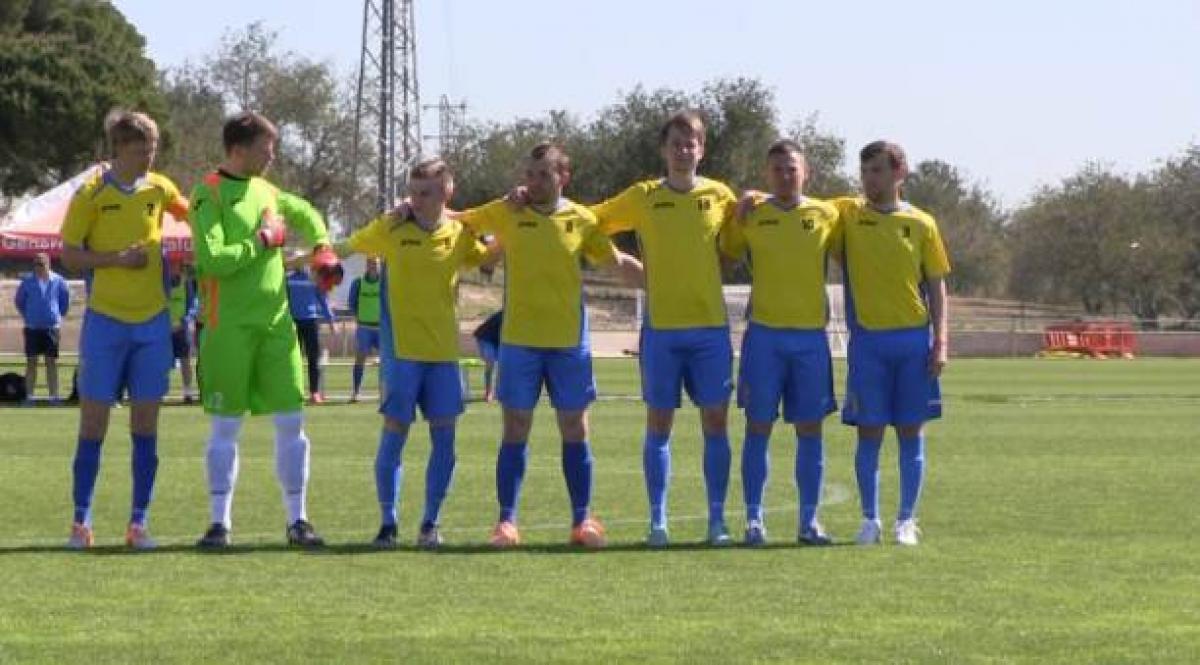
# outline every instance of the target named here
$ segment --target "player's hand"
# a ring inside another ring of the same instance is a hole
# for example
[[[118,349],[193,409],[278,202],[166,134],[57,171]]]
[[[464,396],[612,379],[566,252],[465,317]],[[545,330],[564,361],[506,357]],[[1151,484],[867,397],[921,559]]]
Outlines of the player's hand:
[[[343,281],[344,270],[336,253],[327,244],[315,247],[312,255],[311,264],[317,288],[323,292],[329,292]]]
[[[398,224],[411,218],[413,214],[413,208],[411,202],[407,197],[398,201],[386,214],[391,219],[393,226]]]
[[[928,371],[931,378],[936,378],[940,377],[948,361],[948,349],[945,341],[935,340],[931,350],[930,355]]]
[[[747,190],[738,201],[735,210],[735,220],[742,224],[745,224],[749,216],[762,200],[766,199],[766,194],[758,190]]]
[[[132,269],[137,269],[145,267],[148,263],[148,255],[145,248],[142,244],[138,243],[116,253],[114,257],[114,266]]]
[[[528,190],[525,186],[517,186],[510,190],[503,200],[513,209],[520,209],[525,207],[530,204],[530,198]]]
[[[264,211],[261,223],[256,235],[257,238],[264,249],[269,249],[281,247],[286,243],[286,228],[271,211]]]

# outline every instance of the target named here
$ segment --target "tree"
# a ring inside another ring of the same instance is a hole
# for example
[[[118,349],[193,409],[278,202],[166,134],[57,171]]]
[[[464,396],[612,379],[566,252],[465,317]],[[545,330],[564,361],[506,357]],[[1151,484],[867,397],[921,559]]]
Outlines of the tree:
[[[1155,217],[1163,223],[1170,243],[1178,250],[1178,273],[1175,277],[1172,298],[1181,317],[1187,320],[1200,319],[1200,145],[1192,145],[1178,157],[1169,161],[1161,168],[1151,175],[1149,185],[1155,208]]]
[[[806,188],[807,194],[820,198],[825,198],[850,195],[856,189],[854,181],[845,174],[845,139],[822,131],[818,125],[818,115],[814,113],[794,123],[788,137],[800,144],[804,151],[809,173]]]
[[[23,0],[4,3],[0,10],[0,192],[13,196],[35,188],[44,188],[71,176],[103,154],[103,117],[116,106],[143,110],[161,122],[166,119],[164,100],[158,91],[156,66],[145,56],[145,40],[112,4],[90,0]]]

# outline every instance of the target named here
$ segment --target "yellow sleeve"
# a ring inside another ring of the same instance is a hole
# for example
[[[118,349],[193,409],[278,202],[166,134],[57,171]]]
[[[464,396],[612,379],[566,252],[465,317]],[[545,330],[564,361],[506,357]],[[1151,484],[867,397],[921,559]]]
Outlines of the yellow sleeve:
[[[503,221],[509,214],[508,203],[499,199],[481,206],[464,211],[458,216],[458,220],[465,226],[478,233],[497,233]]]
[[[930,219],[928,224],[925,228],[922,251],[922,267],[926,278],[941,278],[950,272],[950,265],[942,238],[934,221]]]
[[[738,222],[732,222],[724,225],[718,237],[718,247],[722,254],[731,259],[736,260],[740,260],[744,258],[747,250],[747,241],[742,223]]]
[[[720,198],[719,205],[723,207],[722,224],[722,228],[729,226],[735,217],[738,199],[729,187],[723,185],[720,189]]]
[[[92,198],[92,188],[84,187],[78,190],[72,198],[60,232],[64,244],[73,247],[84,247],[93,225],[97,218],[97,211]]]
[[[354,232],[347,241],[347,245],[353,252],[379,256],[383,254],[386,246],[386,240],[392,221],[390,215],[384,214],[378,216],[364,227]]]
[[[488,248],[476,236],[470,229],[464,228],[458,237],[459,265],[465,268],[474,268],[480,266],[485,261],[488,256]]]
[[[631,186],[616,196],[588,209],[596,216],[601,231],[610,236],[620,232],[634,230],[644,222],[645,214],[645,189],[640,183]]]
[[[828,254],[840,262],[843,260],[842,255],[844,250],[845,234],[845,228],[842,215],[834,207],[830,212],[832,219],[832,226],[828,250]]]
[[[610,238],[600,229],[599,225],[588,224],[585,228],[581,247],[583,254],[590,264],[597,266],[608,265],[615,263],[617,256],[615,246]]]

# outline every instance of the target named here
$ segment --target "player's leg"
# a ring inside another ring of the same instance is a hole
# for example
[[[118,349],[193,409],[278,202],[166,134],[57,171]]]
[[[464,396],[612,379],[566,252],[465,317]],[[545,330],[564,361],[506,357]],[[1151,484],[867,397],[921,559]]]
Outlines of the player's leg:
[[[206,327],[201,335],[197,369],[204,380],[200,382],[201,400],[205,410],[210,417],[210,431],[205,450],[205,466],[210,506],[210,525],[196,546],[203,548],[223,548],[230,544],[232,505],[239,469],[238,442],[244,414],[250,407],[250,390],[261,334],[226,325]]]
[[[561,462],[571,504],[572,524],[571,543],[592,548],[604,547],[606,541],[604,528],[590,512],[593,482],[593,458],[589,440],[587,409],[597,396],[590,349],[585,343],[570,349],[545,351],[545,380],[551,403],[556,412],[562,447]]]
[[[778,359],[775,350],[776,332],[751,322],[743,338],[737,390],[738,404],[745,412],[746,426],[741,459],[741,473],[747,524],[745,542],[749,545],[761,545],[766,543],[764,504],[765,488],[769,473],[768,446],[782,393],[786,366]]]
[[[486,341],[478,341],[477,344],[480,355],[484,363],[484,391],[483,395],[484,401],[490,403],[495,399],[495,384],[494,382],[495,370],[497,364],[498,350],[496,345]]]
[[[497,396],[503,408],[503,430],[497,458],[496,483],[499,516],[490,540],[494,547],[509,547],[519,543],[519,534],[515,526],[516,522],[521,488],[526,470],[528,453],[528,438],[532,427],[533,412],[542,391],[544,358],[538,350],[527,347],[501,344],[499,355],[501,367],[497,383]]]
[[[308,387],[310,402],[314,404],[320,403],[323,399],[320,390],[320,348],[318,326],[315,320],[295,321],[296,331],[301,350],[306,360]]]
[[[423,363],[387,357],[383,359],[381,370],[386,396],[379,409],[384,419],[374,464],[374,473],[377,499],[380,507],[380,528],[373,542],[378,548],[392,548],[396,546],[398,530],[398,499],[403,478],[403,451],[406,445],[412,423],[416,416],[416,407],[421,385],[425,379]]]
[[[675,411],[680,405],[680,396],[683,385],[683,359],[676,349],[677,331],[660,331],[643,326],[640,338],[639,364],[641,375],[643,400],[646,405],[646,429],[643,446],[643,470],[648,495],[650,524],[647,544],[654,548],[668,545],[668,494],[671,472],[670,442]]]
[[[159,463],[157,450],[159,409],[161,402],[169,390],[169,374],[173,359],[169,319],[165,311],[148,322],[133,326],[132,346],[125,369],[126,385],[131,401],[130,429],[132,442],[131,455],[132,492],[130,521],[126,534],[126,544],[137,549],[151,549],[156,545],[147,533],[146,523]]]
[[[732,455],[727,426],[729,398],[732,388],[732,348],[728,328],[705,328],[687,332],[687,343],[684,370],[684,384],[693,402],[700,408],[704,447],[704,472],[708,509],[708,543],[716,545],[726,545],[732,542],[725,524],[724,510],[727,494]]]
[[[72,534],[67,547],[83,548],[92,545],[92,503],[99,470],[102,445],[107,433],[111,405],[115,402],[123,381],[125,364],[130,350],[128,328],[118,321],[89,310],[85,315],[80,337],[80,421],[76,448],[72,468],[73,476],[72,495],[74,508]]]
[[[418,546],[427,549],[435,549],[443,544],[439,529],[441,509],[450,489],[456,464],[455,442],[457,417],[464,411],[460,374],[457,362],[426,363],[425,381],[421,385],[418,403],[429,426],[431,446],[425,477],[425,505],[417,541]]]
[[[28,328],[23,328],[24,344],[24,348],[26,359],[24,376],[25,380],[27,400],[31,401],[35,393],[38,374],[38,360],[40,344],[37,337],[38,331]]]
[[[836,410],[832,379],[832,360],[825,331],[799,331],[791,337],[792,344],[786,363],[788,371],[783,393],[784,417],[787,422],[794,424],[796,439],[795,479],[799,497],[798,539],[802,544],[827,545],[833,542],[824,531],[818,520],[818,510],[824,476],[824,448],[822,423],[826,416]]]
[[[52,403],[58,403],[60,399],[58,369],[58,363],[60,340],[60,329],[52,329],[47,331],[48,339],[48,343],[45,354],[46,374],[47,385],[49,397]]]
[[[362,325],[357,325],[355,335],[355,355],[352,370],[352,388],[350,401],[354,403],[359,400],[366,362],[372,349],[378,350],[379,344],[379,329]]]
[[[927,329],[923,328],[897,334],[898,358],[894,399],[894,420],[898,443],[898,461],[900,484],[900,496],[894,531],[896,543],[904,545],[916,545],[918,541],[916,511],[923,484],[925,468],[925,449],[924,422],[940,415],[940,390],[935,379],[928,375],[929,333]]]
[[[856,540],[861,545],[878,544],[881,540],[878,493],[879,489],[879,458],[886,425],[891,422],[891,401],[893,373],[885,353],[886,336],[856,330],[852,335],[849,343],[846,400],[842,416],[844,423],[857,426],[857,446],[855,456],[855,473],[860,499],[863,521]]]

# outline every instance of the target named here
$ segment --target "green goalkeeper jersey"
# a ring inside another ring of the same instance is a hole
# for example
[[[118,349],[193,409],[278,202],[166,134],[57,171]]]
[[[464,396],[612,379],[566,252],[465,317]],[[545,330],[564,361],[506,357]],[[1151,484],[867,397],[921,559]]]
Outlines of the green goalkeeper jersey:
[[[289,230],[297,232],[311,245],[328,244],[327,231],[321,215],[304,199],[280,190],[261,177],[242,178],[220,171],[211,173],[192,191],[189,219],[193,232],[193,243],[197,272],[201,276],[203,297],[201,319],[208,328],[215,329],[224,325],[249,326],[267,326],[288,314],[286,272],[281,248],[264,249],[256,237],[266,211],[281,216]]]

